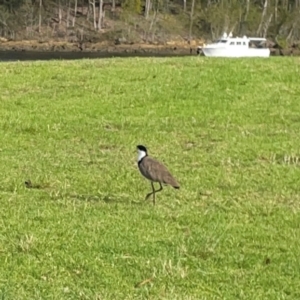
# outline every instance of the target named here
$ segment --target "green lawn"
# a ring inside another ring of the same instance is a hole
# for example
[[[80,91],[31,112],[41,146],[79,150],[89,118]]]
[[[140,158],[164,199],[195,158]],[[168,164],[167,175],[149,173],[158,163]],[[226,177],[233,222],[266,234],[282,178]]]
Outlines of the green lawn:
[[[0,166],[1,170],[0,193],[0,299],[168,299],[172,300],[193,299],[300,299],[300,58],[240,59],[209,59],[201,57],[109,59],[70,61],[29,62],[0,63]],[[167,186],[156,198],[156,205],[143,200],[152,187],[139,173],[136,162],[136,147],[139,143],[147,146],[150,155],[164,162],[181,185],[180,191]],[[34,189],[27,189],[23,182],[28,179],[42,187]]]

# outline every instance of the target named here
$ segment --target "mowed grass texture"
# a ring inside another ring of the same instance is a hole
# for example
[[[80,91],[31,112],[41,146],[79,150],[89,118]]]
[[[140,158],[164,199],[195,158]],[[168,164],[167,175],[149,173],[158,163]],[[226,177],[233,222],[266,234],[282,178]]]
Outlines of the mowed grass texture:
[[[300,93],[300,58],[240,59],[208,59],[201,57],[182,58],[112,59],[73,61],[25,62],[2,63],[0,75],[0,130],[0,166],[1,170],[0,193],[0,299],[277,299],[300,299],[300,149]],[[149,155],[163,161],[181,185],[180,191],[166,186],[156,197],[157,203],[154,207],[151,200],[144,201],[145,195],[152,190],[150,184],[139,173],[136,162],[136,147],[139,143],[148,147]],[[27,189],[23,182],[28,179],[40,187]]]

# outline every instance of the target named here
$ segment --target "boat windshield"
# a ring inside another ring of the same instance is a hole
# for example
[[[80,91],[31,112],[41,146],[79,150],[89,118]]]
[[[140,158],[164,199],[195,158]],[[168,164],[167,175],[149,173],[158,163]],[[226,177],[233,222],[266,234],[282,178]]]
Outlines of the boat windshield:
[[[221,43],[227,43],[227,40],[219,40],[216,42]]]
[[[267,48],[267,46],[266,41],[254,40],[250,40],[249,45],[252,48]]]

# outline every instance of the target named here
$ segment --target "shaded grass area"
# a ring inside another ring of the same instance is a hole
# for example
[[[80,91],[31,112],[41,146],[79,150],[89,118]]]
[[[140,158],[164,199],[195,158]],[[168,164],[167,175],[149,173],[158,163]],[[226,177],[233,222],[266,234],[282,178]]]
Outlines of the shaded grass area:
[[[13,63],[1,64],[0,83],[1,90],[0,129],[0,163],[2,179],[0,183],[0,294],[3,299],[298,299],[300,295],[300,272],[299,159],[300,129],[299,74],[300,60],[296,58],[244,59],[209,59],[201,57],[184,58],[118,59]],[[151,186],[138,172],[134,150],[137,144],[148,146],[149,154],[165,163],[181,185],[180,191],[167,187],[157,195],[157,205],[143,201]],[[40,186],[30,189],[26,188],[23,182],[28,179]]]

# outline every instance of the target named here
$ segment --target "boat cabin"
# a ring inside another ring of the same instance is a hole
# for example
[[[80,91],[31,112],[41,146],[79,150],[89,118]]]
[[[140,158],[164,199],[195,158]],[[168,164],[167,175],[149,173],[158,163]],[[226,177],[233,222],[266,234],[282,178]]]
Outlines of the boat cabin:
[[[257,38],[242,36],[244,37],[232,37],[232,32],[228,36],[224,32],[223,36],[216,41],[210,44],[205,44],[197,49],[198,54],[202,53],[206,56],[215,57],[269,57],[270,51],[266,46],[266,38]]]
[[[237,47],[235,46],[241,47],[262,48],[264,47],[263,43],[267,41],[266,40],[265,38],[247,38],[246,36],[240,37],[232,37],[232,33],[230,31],[230,35],[229,33],[228,37],[226,33],[223,34],[222,38],[218,39],[215,43],[215,44],[219,44],[221,47],[222,43],[225,47],[232,46]]]

